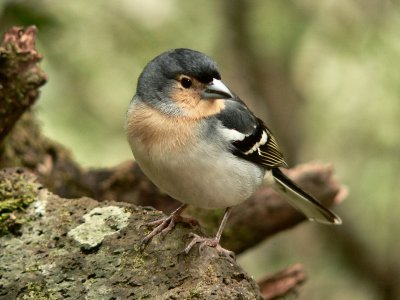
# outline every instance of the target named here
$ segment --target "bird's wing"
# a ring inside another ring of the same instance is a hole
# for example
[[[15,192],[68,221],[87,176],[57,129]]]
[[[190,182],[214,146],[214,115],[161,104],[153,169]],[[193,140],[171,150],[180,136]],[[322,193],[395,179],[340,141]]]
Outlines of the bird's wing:
[[[250,111],[242,101],[231,101],[226,105],[226,109],[217,116],[226,130],[230,131],[225,136],[230,139],[232,145],[231,150],[233,154],[242,158],[263,166],[269,169],[276,167],[287,167],[287,165],[276,141],[271,132],[260,119],[256,118]]]
[[[260,119],[256,118],[247,108],[244,103],[238,101],[232,105],[231,103],[218,117],[225,129],[225,137],[231,141],[231,149],[232,153],[239,157],[263,166],[272,171],[273,185],[278,192],[282,193],[291,205],[302,212],[311,220],[326,224],[341,224],[341,220],[338,216],[318,202],[315,198],[304,191],[299,187],[290,179],[282,173],[279,167],[287,167],[282,153],[274,137],[271,132]]]
[[[263,124],[261,120],[257,119],[257,123],[256,127],[252,133],[253,134],[248,135],[242,140],[237,140],[232,143],[236,150],[235,153],[236,155],[248,160],[264,166],[268,168],[283,167],[288,167],[285,161],[282,153],[274,137],[269,129]]]

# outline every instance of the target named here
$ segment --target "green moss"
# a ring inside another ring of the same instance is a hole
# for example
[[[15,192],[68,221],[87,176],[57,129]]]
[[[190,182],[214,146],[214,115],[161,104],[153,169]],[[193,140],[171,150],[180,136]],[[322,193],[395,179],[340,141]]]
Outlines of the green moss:
[[[190,299],[200,299],[204,298],[203,295],[201,287],[197,287],[197,286],[195,287],[189,291],[189,295]]]
[[[208,265],[207,269],[205,273],[206,273],[208,277],[213,278],[217,276],[217,275],[212,265],[210,265],[212,264]]]
[[[140,269],[145,265],[145,261],[143,257],[141,256],[134,256],[134,257],[131,262],[132,264],[133,269]]]
[[[18,218],[18,213],[22,211],[32,203],[36,199],[38,185],[35,183],[24,174],[22,170],[17,170],[14,172],[7,172],[3,170],[0,176],[0,236],[13,232],[23,223],[22,218]]]
[[[120,263],[124,266],[128,265],[133,269],[139,272],[145,272],[149,271],[147,269],[143,269],[143,265],[144,266],[149,264],[149,260],[152,260],[152,264],[155,264],[156,262],[155,258],[150,255],[144,250],[140,250],[139,246],[134,244],[134,248],[136,253],[134,255],[128,254],[130,255],[123,255],[122,258],[122,263]]]
[[[17,298],[19,300],[56,300],[57,298],[54,293],[54,291],[48,290],[45,285],[44,283],[36,282],[30,282],[26,287],[26,293],[25,293]]]

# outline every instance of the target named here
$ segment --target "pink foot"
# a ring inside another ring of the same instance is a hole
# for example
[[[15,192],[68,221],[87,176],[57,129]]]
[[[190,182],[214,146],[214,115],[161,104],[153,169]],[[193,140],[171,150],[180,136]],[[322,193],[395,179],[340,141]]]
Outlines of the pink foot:
[[[234,261],[235,260],[235,256],[234,252],[228,250],[220,246],[219,241],[216,237],[212,238],[205,238],[191,232],[190,236],[194,238],[191,241],[184,250],[184,251],[187,255],[189,252],[195,244],[199,243],[199,252],[201,253],[205,246],[212,247],[216,249],[219,254],[223,254],[225,256],[229,259]]]
[[[162,218],[158,220],[144,224],[147,226],[156,226],[149,234],[145,236],[141,242],[141,248],[144,248],[150,241],[153,237],[159,234],[163,234],[164,235],[171,231],[175,226],[177,222],[186,223],[192,226],[196,225],[199,223],[195,220],[190,218],[183,217],[179,215],[173,214],[170,215],[170,216]]]

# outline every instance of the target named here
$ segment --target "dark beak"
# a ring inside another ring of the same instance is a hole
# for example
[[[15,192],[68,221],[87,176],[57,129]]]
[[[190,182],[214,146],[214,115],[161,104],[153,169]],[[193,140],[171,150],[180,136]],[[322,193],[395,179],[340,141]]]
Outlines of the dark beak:
[[[213,81],[207,85],[205,89],[202,93],[201,95],[203,99],[225,99],[232,98],[234,97],[230,91],[224,84],[221,80],[215,79],[213,79]]]

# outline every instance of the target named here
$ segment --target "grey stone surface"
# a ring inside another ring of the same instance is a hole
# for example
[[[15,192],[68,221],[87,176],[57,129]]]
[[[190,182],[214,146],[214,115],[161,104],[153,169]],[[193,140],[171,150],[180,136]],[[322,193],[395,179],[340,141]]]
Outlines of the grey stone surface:
[[[201,256],[194,250],[188,255],[182,254],[183,249],[190,239],[188,235],[193,231],[199,233],[199,229],[180,224],[171,232],[164,237],[158,236],[141,252],[138,246],[139,242],[149,230],[144,224],[160,217],[163,213],[153,210],[115,202],[98,202],[90,198],[70,199],[62,199],[50,193],[45,189],[38,189],[34,202],[20,215],[25,219],[18,235],[10,234],[0,237],[0,299],[167,299],[260,299],[257,285],[239,266],[224,257],[220,257],[214,249],[206,248]]]

